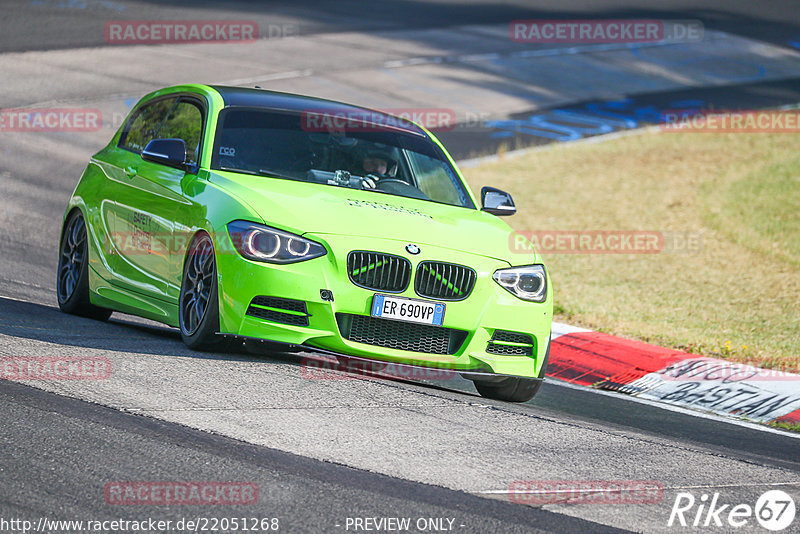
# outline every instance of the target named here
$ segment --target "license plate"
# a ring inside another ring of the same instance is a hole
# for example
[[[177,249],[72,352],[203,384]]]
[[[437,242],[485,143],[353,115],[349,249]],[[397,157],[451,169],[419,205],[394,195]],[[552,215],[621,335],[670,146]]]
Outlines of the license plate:
[[[373,303],[371,313],[372,317],[378,317],[418,323],[438,326],[442,326],[445,308],[444,304],[400,297],[395,297],[386,295],[376,294],[373,299]]]

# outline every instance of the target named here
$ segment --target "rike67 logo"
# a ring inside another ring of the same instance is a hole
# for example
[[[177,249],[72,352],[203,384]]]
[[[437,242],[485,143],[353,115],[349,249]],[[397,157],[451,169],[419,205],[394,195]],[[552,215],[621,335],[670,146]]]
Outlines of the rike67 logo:
[[[759,497],[754,506],[745,503],[735,505],[721,501],[718,491],[711,496],[704,493],[698,498],[687,492],[678,493],[674,502],[668,522],[668,526],[689,527],[725,527],[727,531],[732,527],[736,529],[742,528],[743,531],[754,532],[756,523],[767,530],[776,532],[785,530],[794,522],[796,511],[795,502],[789,494],[780,490],[769,490]]]

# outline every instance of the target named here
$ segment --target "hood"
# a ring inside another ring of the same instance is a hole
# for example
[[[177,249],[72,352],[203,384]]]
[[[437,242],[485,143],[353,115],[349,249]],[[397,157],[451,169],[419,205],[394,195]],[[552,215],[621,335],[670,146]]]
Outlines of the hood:
[[[263,223],[299,234],[326,234],[373,237],[437,246],[507,261],[513,265],[534,261],[533,254],[524,256],[511,251],[513,231],[506,223],[495,216],[482,211],[368,191],[290,180],[214,171],[209,179],[247,203],[261,218]]]

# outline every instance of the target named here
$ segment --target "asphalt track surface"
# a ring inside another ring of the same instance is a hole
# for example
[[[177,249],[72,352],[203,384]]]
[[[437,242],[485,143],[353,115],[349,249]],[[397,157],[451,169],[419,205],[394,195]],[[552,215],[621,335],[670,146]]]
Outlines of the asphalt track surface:
[[[567,529],[576,531],[617,532],[621,530],[543,510],[480,497],[435,486],[421,484],[318,461],[147,418],[124,414],[119,411],[3,381],[1,387],[4,464],[0,511],[3,517],[48,518],[70,517],[88,520],[156,518],[161,521],[200,517],[278,519],[281,531],[297,532],[343,530],[347,517],[416,517],[453,519],[454,529],[466,532],[558,532]],[[247,481],[258,485],[260,500],[257,508],[244,505],[211,509],[200,506],[154,506],[143,513],[140,508],[104,504],[104,480],[124,481],[144,479],[150,480],[227,481]]]
[[[532,403],[512,405],[480,399],[468,381],[421,382],[359,378],[337,371],[333,380],[311,380],[303,374],[302,355],[196,354],[184,348],[174,330],[118,314],[105,324],[59,314],[53,289],[56,242],[63,207],[88,157],[111,135],[108,129],[93,135],[42,134],[0,135],[0,222],[0,356],[98,356],[110,358],[114,372],[110,380],[91,382],[39,382],[28,385],[1,381],[0,518],[96,519],[241,515],[282,518],[283,531],[342,532],[347,517],[453,517],[459,532],[602,532],[617,527],[635,531],[666,532],[670,508],[678,491],[719,492],[725,503],[753,503],[764,490],[779,487],[800,501],[800,440],[792,436],[742,427],[719,419],[705,419],[607,394],[546,383]],[[708,27],[785,47],[798,31],[796,4],[731,2],[671,3],[672,8],[632,8],[625,2],[588,2],[573,9],[552,1],[530,8],[527,4],[387,2],[354,16],[350,3],[269,4],[228,3],[222,8],[209,6],[176,2],[40,2],[6,2],[0,51],[63,49],[54,55],[11,55],[8,65],[25,65],[28,70],[6,70],[0,77],[7,91],[0,106],[57,101],[60,88],[74,100],[100,106],[143,92],[147,82],[115,77],[103,85],[83,84],[80,76],[90,71],[76,60],[63,78],[53,79],[53,72],[75,47],[102,45],[102,23],[110,18],[210,18],[255,18],[262,24],[299,22],[307,35],[420,29],[403,40],[432,39],[432,29],[474,24],[502,23],[515,18],[595,16],[701,18]],[[258,506],[221,509],[217,507],[123,507],[106,504],[102,490],[107,482],[123,480],[245,480],[259,484]],[[665,487],[663,502],[645,505],[594,504],[529,506],[511,503],[504,492],[514,480],[621,480],[657,480]],[[102,60],[101,70],[123,60],[137,64],[137,55],[120,50],[116,58],[88,48],[74,54]],[[473,51],[466,42],[439,43],[450,52]],[[309,56],[302,38],[289,45],[298,58]]]
[[[261,25],[299,24],[302,34],[343,31],[369,32],[392,29],[437,28],[473,24],[505,23],[517,19],[607,19],[622,18],[702,20],[706,27],[780,43],[800,38],[797,4],[790,0],[775,0],[767,2],[740,0],[671,0],[667,2],[618,0],[543,0],[532,2],[523,0],[493,1],[471,0],[387,0],[365,4],[357,0],[312,0],[301,2],[282,0],[268,2],[237,0],[222,2],[186,0],[3,0],[3,32],[0,36],[0,51],[20,51],[104,45],[102,28],[106,20],[197,19],[225,18],[255,20]]]

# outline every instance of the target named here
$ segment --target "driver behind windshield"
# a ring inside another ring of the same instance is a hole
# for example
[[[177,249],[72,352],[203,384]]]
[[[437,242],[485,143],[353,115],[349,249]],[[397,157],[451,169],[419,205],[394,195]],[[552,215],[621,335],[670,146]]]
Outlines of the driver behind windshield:
[[[362,168],[365,174],[365,175],[374,174],[380,178],[384,177],[388,177],[387,174],[389,166],[389,157],[383,153],[377,152],[372,152],[367,154],[366,154],[362,161]]]
[[[387,152],[379,150],[369,150],[362,155],[361,159],[360,168],[356,173],[364,175],[365,181],[364,188],[374,188],[380,180],[389,178],[396,179],[397,163]]]

